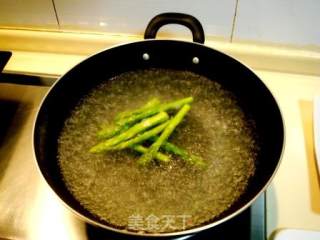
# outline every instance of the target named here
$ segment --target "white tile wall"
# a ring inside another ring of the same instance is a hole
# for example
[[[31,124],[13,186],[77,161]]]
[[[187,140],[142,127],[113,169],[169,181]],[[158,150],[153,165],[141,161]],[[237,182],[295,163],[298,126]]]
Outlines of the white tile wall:
[[[287,43],[297,45],[316,45],[320,46],[320,0],[239,0],[235,31],[234,36],[234,40],[249,40],[287,44]]]
[[[55,15],[54,8],[51,0],[0,0],[0,26],[10,26],[31,27],[53,28],[57,29],[58,27],[57,21]]]
[[[157,14],[170,11],[188,13],[193,15],[198,18],[203,25],[207,35],[220,36],[229,39],[231,34],[233,16],[235,9],[235,4],[236,0],[225,0],[223,1],[215,0],[134,0],[71,0],[54,0],[57,10],[60,23],[62,29],[81,29],[97,31],[122,32],[137,34],[143,33],[149,20]],[[176,27],[168,33],[175,34],[177,29]],[[182,28],[178,28],[181,35]],[[168,30],[169,26],[164,28]]]
[[[149,20],[156,15],[163,12],[182,12],[191,14],[198,18],[204,27],[206,36],[221,37],[230,41],[235,10],[236,0],[200,0],[196,1],[192,0],[28,0],[0,0],[0,26],[36,27],[67,30],[92,31],[101,31],[121,33],[143,34]],[[245,40],[297,45],[315,45],[320,48],[320,0],[238,0],[237,14],[233,36],[233,41]],[[181,35],[186,36],[190,34],[188,30],[179,26],[166,26],[160,31],[172,36]],[[60,26],[58,26],[53,4],[54,1]]]

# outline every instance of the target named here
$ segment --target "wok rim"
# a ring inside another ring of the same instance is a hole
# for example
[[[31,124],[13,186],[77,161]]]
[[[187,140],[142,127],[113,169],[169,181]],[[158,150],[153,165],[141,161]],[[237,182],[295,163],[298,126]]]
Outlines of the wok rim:
[[[176,237],[196,234],[197,233],[219,225],[231,219],[240,214],[251,206],[255,201],[268,187],[274,178],[280,166],[285,149],[286,135],[286,130],[283,115],[277,99],[272,92],[256,73],[253,70],[253,69],[234,57],[224,52],[200,43],[183,40],[165,39],[144,39],[144,40],[118,44],[111,47],[107,47],[86,57],[68,70],[55,81],[46,94],[45,94],[37,108],[36,116],[33,122],[32,133],[32,139],[33,155],[37,166],[37,170],[50,188],[67,209],[84,222],[103,229],[120,234],[124,234],[129,236],[142,237],[149,237],[153,238],[162,237]],[[281,125],[283,132],[283,138],[282,145],[277,164],[268,180],[255,196],[248,201],[241,207],[232,212],[220,219],[198,226],[188,229],[172,232],[153,233],[149,232],[136,232],[118,228],[104,224],[88,217],[78,211],[64,200],[49,183],[42,171],[36,154],[35,139],[37,122],[41,111],[50,94],[58,83],[70,72],[80,64],[97,55],[106,51],[116,48],[147,42],[160,42],[158,41],[167,42],[175,42],[185,44],[197,45],[211,51],[213,50],[237,62],[243,66],[253,74],[257,78],[273,99],[280,115]]]

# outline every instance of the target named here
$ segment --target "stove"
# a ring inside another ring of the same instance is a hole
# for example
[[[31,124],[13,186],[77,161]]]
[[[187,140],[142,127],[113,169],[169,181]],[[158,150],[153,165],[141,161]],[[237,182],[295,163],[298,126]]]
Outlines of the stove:
[[[98,228],[85,223],[74,215],[56,196],[41,176],[34,158],[32,142],[32,129],[38,108],[43,98],[56,78],[43,76],[34,76],[7,74],[2,74],[0,82],[0,205],[0,239],[30,239],[34,240],[43,239],[74,239],[78,240],[95,239],[103,240],[134,239],[133,237],[127,237]],[[223,239],[266,240],[265,207],[265,194],[262,194],[250,208],[225,223],[211,229],[193,235],[181,237],[175,239]]]

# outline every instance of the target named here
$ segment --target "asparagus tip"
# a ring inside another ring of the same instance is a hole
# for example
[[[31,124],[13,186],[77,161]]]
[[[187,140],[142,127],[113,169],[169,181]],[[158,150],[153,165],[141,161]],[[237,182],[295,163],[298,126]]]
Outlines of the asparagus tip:
[[[98,152],[95,146],[93,148],[92,146],[89,150],[89,153],[98,153]]]
[[[101,144],[102,143],[98,144],[90,148],[89,151],[91,153],[100,153],[105,150],[101,148]]]
[[[188,162],[190,162],[190,164],[195,166],[201,169],[206,169],[207,167],[207,165],[202,158],[198,156],[193,155],[191,156],[190,157]]]

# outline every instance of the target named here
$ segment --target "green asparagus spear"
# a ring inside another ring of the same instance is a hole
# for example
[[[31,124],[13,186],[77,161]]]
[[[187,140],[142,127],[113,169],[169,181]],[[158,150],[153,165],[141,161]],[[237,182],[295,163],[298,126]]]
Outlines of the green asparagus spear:
[[[184,98],[179,100],[163,104],[150,108],[137,115],[132,115],[129,117],[125,119],[123,119],[117,122],[117,123],[119,126],[130,125],[137,122],[142,119],[149,117],[156,114],[160,112],[167,111],[175,109],[180,109],[183,105],[191,103],[193,101],[193,97],[187,97],[189,98]]]
[[[97,134],[97,138],[101,140],[110,138],[121,133],[122,132],[127,130],[131,127],[129,125],[126,125],[122,126],[111,126],[103,127]]]
[[[156,104],[156,99],[149,101],[145,106],[149,105],[143,111],[142,109],[140,113],[135,113],[127,116],[128,117],[123,118],[119,118],[116,122],[116,126],[108,127],[103,128],[102,130],[97,133],[98,140],[99,139],[107,139],[115,136],[123,132],[137,122],[145,118],[149,117],[158,113],[162,111],[166,111],[174,109],[178,109],[185,104],[190,103],[194,100],[191,96],[187,98],[181,99],[176,101],[163,104],[159,105],[160,104]],[[125,113],[126,116],[128,113]]]
[[[155,157],[155,159],[156,159],[161,162],[169,162],[170,160],[169,156],[166,155],[160,152],[158,152]],[[138,152],[142,153],[146,153],[148,150],[149,149],[141,145],[134,145],[129,148],[131,148]]]
[[[145,119],[139,123],[138,123],[130,128],[126,131],[114,137],[107,140],[96,145],[90,149],[90,152],[95,153],[103,152],[111,146],[118,144],[123,141],[127,140],[133,137],[139,133],[144,131],[149,128],[163,122],[168,120],[169,118],[168,114],[165,112],[161,112],[156,115],[149,118]]]
[[[170,121],[167,121],[158,126],[142,133],[142,134],[130,139],[131,140],[126,141],[112,147],[110,147],[110,150],[121,150],[137,144],[142,142],[148,139],[153,136],[155,136],[161,132],[165,129],[169,122]]]
[[[157,106],[160,104],[160,100],[157,98],[152,98],[152,99],[145,104],[145,105],[140,108],[130,111],[125,111],[121,113],[118,114],[115,119],[116,121],[117,122],[123,119],[130,117],[132,115],[136,115],[141,113],[147,109],[150,108]]]
[[[158,139],[151,145],[146,153],[142,155],[138,161],[138,164],[144,166],[149,164],[155,156],[162,144],[167,140],[178,124],[182,121],[184,117],[190,109],[190,105],[189,104],[185,104],[179,111],[171,120]]]
[[[130,128],[130,125],[114,125],[110,126],[107,126],[102,128],[97,134],[97,138],[101,140],[110,138],[121,133]],[[154,107],[160,104],[160,100],[156,98],[153,98],[143,106],[141,108],[131,111],[127,111],[120,113],[116,116],[116,122],[120,121],[122,118],[122,120],[132,115],[136,115],[144,111],[149,108]]]
[[[188,153],[188,152],[172,143],[165,141],[161,147],[164,151],[177,155],[183,159],[183,160],[192,165],[194,165],[200,168],[205,168],[206,166],[206,164],[201,157],[194,155]],[[153,136],[150,138],[149,139],[154,142],[160,137],[156,136]]]

